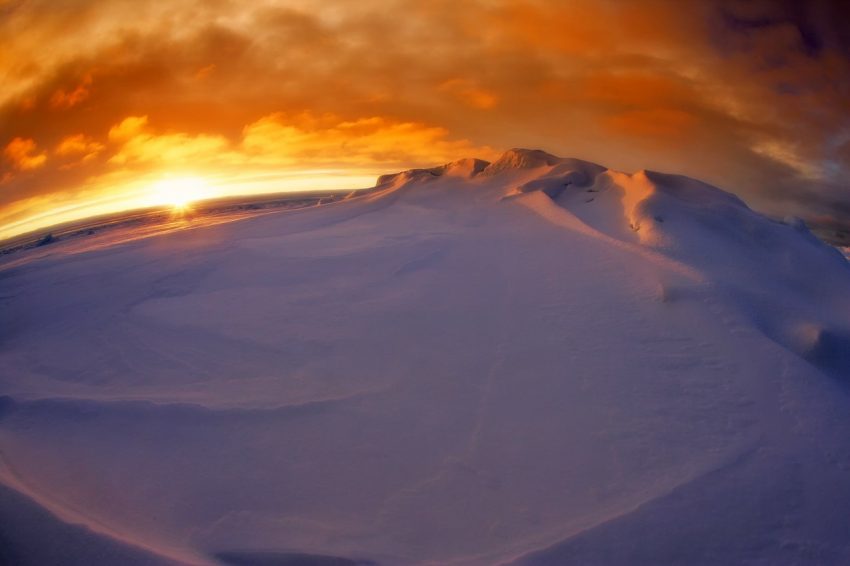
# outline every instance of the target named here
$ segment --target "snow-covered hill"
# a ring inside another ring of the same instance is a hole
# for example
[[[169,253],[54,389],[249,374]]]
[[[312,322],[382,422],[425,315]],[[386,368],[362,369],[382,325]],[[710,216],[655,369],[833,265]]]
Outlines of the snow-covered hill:
[[[735,196],[691,179],[647,171],[626,175],[594,164],[529,150],[510,150],[494,163],[468,159],[435,168],[382,176],[373,191],[345,201],[145,239],[77,255],[54,254],[0,270],[0,561],[18,564],[167,563],[216,564],[850,564],[850,265],[840,253],[814,238],[800,221],[774,222],[754,212]]]

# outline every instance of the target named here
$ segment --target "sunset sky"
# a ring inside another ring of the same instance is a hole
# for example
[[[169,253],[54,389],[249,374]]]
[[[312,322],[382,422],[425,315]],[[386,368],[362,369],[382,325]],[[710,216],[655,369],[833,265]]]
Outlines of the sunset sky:
[[[776,215],[796,214],[818,222],[850,223],[850,2],[755,1],[458,0],[279,0],[275,1],[183,0],[144,2],[136,0],[0,0],[0,239],[75,217],[168,202],[168,187],[182,187],[198,197],[290,189],[370,186],[377,174],[474,156],[487,159],[510,147],[534,147],[628,171],[645,168],[690,175],[737,193],[755,208]]]

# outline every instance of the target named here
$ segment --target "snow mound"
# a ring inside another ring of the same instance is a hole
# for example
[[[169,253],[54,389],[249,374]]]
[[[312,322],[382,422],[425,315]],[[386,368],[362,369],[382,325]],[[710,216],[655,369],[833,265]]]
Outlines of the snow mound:
[[[815,323],[801,323],[792,329],[793,335],[788,344],[800,355],[809,362],[825,371],[833,374],[843,380],[850,382],[850,331],[827,328]]]
[[[604,167],[591,163],[575,159],[562,159],[545,174],[535,178],[518,186],[506,196],[513,196],[531,192],[540,191],[552,198],[558,198],[564,191],[587,187],[594,184],[598,175],[607,171]]]
[[[480,159],[468,158],[447,164],[443,166],[444,171],[442,175],[453,175],[471,179],[486,169],[491,164],[488,162]]]
[[[528,149],[514,148],[505,152],[494,162],[488,165],[484,172],[485,175],[494,175],[506,170],[517,169],[533,169],[555,165],[561,162],[562,158],[557,157],[542,150],[536,149]]]
[[[390,185],[445,176],[452,176],[471,179],[486,169],[490,164],[486,161],[474,158],[466,158],[440,166],[432,168],[420,169],[414,169],[399,173],[380,176],[375,186]]]
[[[729,299],[748,311],[763,333],[829,374],[843,378],[850,369],[840,350],[844,346],[847,322],[811,307],[821,302],[848,304],[845,298],[850,266],[840,251],[816,238],[799,218],[788,218],[781,222],[766,217],[750,209],[738,196],[690,177],[643,170],[629,174],[608,169],[594,163],[556,156],[537,150],[512,149],[486,168],[477,181],[471,180],[469,185],[502,200],[525,198],[521,202],[551,222],[597,238],[611,238],[660,264],[674,262],[688,277],[723,287]],[[659,282],[658,298],[667,303],[690,293],[677,283]],[[808,328],[812,320],[820,320],[826,329],[809,343],[800,342],[800,328]],[[784,304],[787,311],[777,315],[775,304]],[[430,192],[439,191],[439,184],[428,187]],[[545,195],[545,200],[534,199],[535,194]],[[416,191],[407,197],[416,200]]]
[[[735,196],[690,178],[647,171],[629,174],[535,150],[511,150],[492,164],[473,159],[383,177],[373,190],[337,202],[121,243],[70,256],[58,242],[48,255],[21,256],[0,271],[0,421],[0,562],[35,564],[143,563],[148,564],[715,564],[850,564],[850,357],[850,263],[793,219],[781,222],[762,217]]]

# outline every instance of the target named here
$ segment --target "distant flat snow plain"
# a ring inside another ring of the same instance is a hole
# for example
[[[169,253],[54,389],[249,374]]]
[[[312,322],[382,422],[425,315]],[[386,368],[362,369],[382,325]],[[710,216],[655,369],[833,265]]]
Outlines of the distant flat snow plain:
[[[645,171],[630,175],[537,151],[511,150],[491,165],[474,159],[380,178],[377,188],[348,200],[104,246],[82,253],[65,253],[61,245],[0,269],[0,563],[26,565],[156,564],[379,565],[445,564],[716,565],[850,564],[850,263],[795,221],[777,222],[758,215],[728,193],[690,179]]]

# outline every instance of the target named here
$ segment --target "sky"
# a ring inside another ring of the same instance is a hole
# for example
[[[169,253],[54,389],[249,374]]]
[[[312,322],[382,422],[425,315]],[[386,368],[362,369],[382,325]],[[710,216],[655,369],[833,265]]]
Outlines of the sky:
[[[169,202],[175,190],[187,198],[310,188],[370,187],[379,174],[471,157],[491,159],[511,147],[541,148],[557,155],[582,158],[622,171],[649,169],[694,176],[740,195],[755,209],[777,216],[797,215],[812,223],[850,225],[850,1],[555,0],[258,0],[251,2],[224,0],[0,0],[0,238],[95,214]]]

